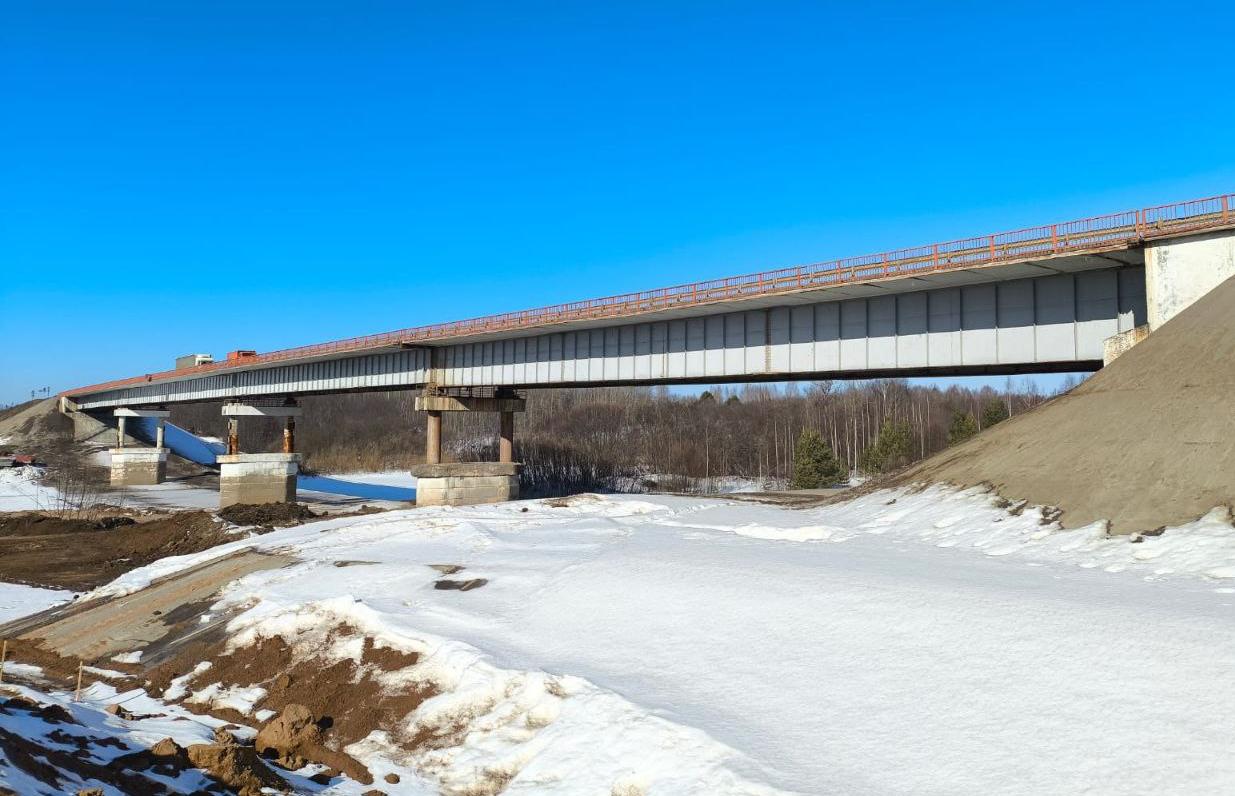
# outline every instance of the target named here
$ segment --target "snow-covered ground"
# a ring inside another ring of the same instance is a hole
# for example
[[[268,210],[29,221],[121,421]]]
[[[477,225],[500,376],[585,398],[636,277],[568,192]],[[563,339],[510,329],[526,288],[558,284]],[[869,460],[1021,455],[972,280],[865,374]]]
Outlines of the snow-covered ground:
[[[134,570],[97,593],[124,594],[157,577],[242,547],[276,549],[302,559],[290,568],[252,574],[228,587],[221,602],[242,612],[229,626],[236,644],[276,635],[326,657],[355,655],[354,645],[330,642],[328,628],[342,622],[422,658],[406,676],[432,681],[442,692],[411,715],[412,726],[462,723],[469,731],[456,746],[408,754],[379,732],[348,749],[378,772],[399,769],[406,793],[465,788],[486,770],[511,775],[505,794],[1003,793],[1088,792],[1219,793],[1235,790],[1235,528],[1223,512],[1139,541],[1105,538],[1099,526],[1063,532],[1039,508],[1005,505],[981,490],[880,491],[845,504],[804,511],[718,499],[580,496],[562,503],[529,501],[482,507],[421,509],[322,521]],[[433,563],[462,565],[458,578],[484,578],[488,583],[471,591],[435,590]],[[189,699],[213,699],[208,673],[194,682]],[[249,710],[262,710],[260,694],[243,692]]]
[[[59,494],[54,488],[43,486],[38,482],[43,470],[39,468],[26,466],[0,469],[0,512],[52,509],[58,508]]]
[[[38,612],[73,598],[73,593],[69,591],[40,588],[16,584],[0,582],[0,625]]]

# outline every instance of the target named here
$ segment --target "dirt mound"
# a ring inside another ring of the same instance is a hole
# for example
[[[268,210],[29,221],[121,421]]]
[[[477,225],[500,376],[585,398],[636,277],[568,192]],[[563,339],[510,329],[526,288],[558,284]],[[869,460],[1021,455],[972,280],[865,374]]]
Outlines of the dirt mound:
[[[948,482],[969,485],[988,481],[1003,497],[1062,507],[1064,526],[1074,527],[1109,518],[1113,532],[1126,533],[1185,523],[1235,499],[1235,291],[1235,279],[1229,279],[1074,390],[1023,415],[1004,422],[906,472],[898,481]]]
[[[233,539],[224,525],[207,512],[194,511],[152,515],[138,518],[105,518],[97,520],[63,518],[53,513],[34,512],[0,515],[0,537],[5,551],[0,557],[0,580],[54,588],[85,590],[97,587],[128,571],[167,556],[194,553]]]
[[[255,740],[256,751],[261,755],[275,760],[282,766],[290,770],[297,770],[309,763],[318,763],[339,771],[361,784],[373,784],[372,775],[364,765],[346,753],[329,748],[324,741],[320,718],[315,718],[308,708],[298,703],[293,703],[286,706],[281,714],[266,725],[258,733]]]
[[[261,505],[235,504],[218,511],[218,515],[230,523],[240,526],[256,526],[268,529],[287,527],[301,524],[319,516],[301,503],[270,503]]]
[[[108,516],[96,520],[66,517],[40,512],[26,512],[24,513],[0,514],[0,536],[42,536],[110,530],[119,527],[136,524],[136,520],[126,516]]]
[[[407,716],[435,693],[428,685],[413,683],[396,686],[385,683],[382,675],[416,665],[419,656],[377,645],[372,637],[364,637],[358,659],[328,661],[315,657],[298,657],[290,644],[277,637],[224,653],[225,640],[187,646],[179,655],[147,673],[152,693],[164,691],[174,678],[192,672],[199,662],[209,660],[212,666],[201,675],[202,683],[218,683],[228,686],[260,686],[268,692],[259,704],[261,708],[281,711],[278,716],[260,728],[255,744],[259,753],[288,768],[299,768],[306,761],[321,763],[365,785],[372,782],[371,774],[363,765],[340,750],[376,730],[385,730],[410,749],[427,739],[404,737]],[[209,712],[223,718],[252,725],[253,719],[216,706]],[[353,628],[342,626],[332,631],[332,640],[358,635]],[[196,678],[189,678],[191,692]]]

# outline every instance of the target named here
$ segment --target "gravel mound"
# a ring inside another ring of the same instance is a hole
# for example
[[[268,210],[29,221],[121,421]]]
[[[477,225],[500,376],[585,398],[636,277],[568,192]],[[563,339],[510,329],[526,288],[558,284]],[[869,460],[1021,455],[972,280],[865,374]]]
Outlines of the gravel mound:
[[[1221,505],[1235,502],[1235,278],[1227,280],[1107,367],[1069,393],[999,425],[906,471],[898,480],[908,482],[991,483],[1003,497],[1061,507],[1064,527],[1074,527],[1109,518],[1112,532],[1129,533],[1188,522]]]

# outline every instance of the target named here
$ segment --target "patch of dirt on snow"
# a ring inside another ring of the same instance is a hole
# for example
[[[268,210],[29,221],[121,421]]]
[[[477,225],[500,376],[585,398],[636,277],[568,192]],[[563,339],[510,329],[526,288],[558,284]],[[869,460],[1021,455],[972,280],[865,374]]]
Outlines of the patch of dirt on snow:
[[[382,675],[415,666],[419,656],[377,645],[372,637],[364,637],[360,658],[332,661],[317,657],[297,657],[292,646],[279,637],[261,639],[258,643],[226,652],[222,640],[187,645],[177,656],[149,672],[150,689],[153,694],[165,693],[173,679],[193,672],[199,662],[209,661],[211,666],[188,680],[189,693],[215,683],[240,687],[260,686],[267,692],[257,709],[278,711],[280,715],[260,727],[258,748],[263,754],[294,768],[300,759],[317,762],[344,773],[359,782],[369,784],[373,780],[364,766],[340,750],[376,730],[385,730],[412,749],[424,738],[403,738],[406,717],[436,692],[427,684],[409,681],[406,685],[390,686],[381,681]],[[227,707],[209,709],[210,714],[253,726],[254,720]],[[332,641],[357,635],[353,629],[343,625],[331,635]]]
[[[269,503],[256,505],[248,504],[235,504],[222,509],[218,512],[218,516],[237,526],[255,526],[268,530],[299,525],[319,517],[319,515],[300,503]]]
[[[107,727],[84,727],[57,705],[42,705],[21,696],[0,701],[0,715],[22,715],[50,725],[73,724],[73,732],[55,728],[38,738],[27,738],[8,731],[0,725],[0,751],[10,764],[50,787],[67,793],[92,791],[77,791],[72,779],[98,781],[132,796],[158,796],[169,793],[166,783],[154,777],[175,779],[187,770],[200,769],[209,784],[204,792],[253,796],[272,791],[289,792],[290,786],[258,757],[254,748],[240,745],[232,735],[224,731],[216,733],[216,743],[191,745],[186,750],[167,738],[148,749],[134,749],[115,736],[107,734]],[[126,754],[104,753],[109,748]],[[64,717],[49,712],[52,708]],[[72,750],[57,748],[71,745]]]

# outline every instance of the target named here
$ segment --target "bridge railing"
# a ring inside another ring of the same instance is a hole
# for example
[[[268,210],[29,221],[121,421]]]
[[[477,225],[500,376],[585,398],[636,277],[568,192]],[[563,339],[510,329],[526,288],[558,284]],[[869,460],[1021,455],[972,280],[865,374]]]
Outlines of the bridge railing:
[[[483,333],[530,329],[569,321],[632,316],[655,311],[749,297],[789,293],[801,290],[1060,255],[1113,250],[1172,235],[1235,226],[1235,193],[1218,196],[886,252],[605,297],[424,326],[275,351],[244,358],[106,382],[60,393],[67,396],[88,394],[174,377],[194,376],[233,368],[328,356],[333,354],[411,345]]]

